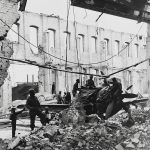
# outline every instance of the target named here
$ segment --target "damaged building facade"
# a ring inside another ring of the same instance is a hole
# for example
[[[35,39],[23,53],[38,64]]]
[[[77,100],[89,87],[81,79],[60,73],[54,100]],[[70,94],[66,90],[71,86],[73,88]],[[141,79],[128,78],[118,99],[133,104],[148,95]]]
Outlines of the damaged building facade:
[[[11,64],[10,68],[10,72],[14,77],[18,74],[22,72],[26,79],[31,78],[30,82],[38,82],[39,88],[39,92],[46,92],[51,93],[52,89],[52,83],[55,82],[56,86],[56,92],[60,91],[65,92],[63,91],[67,90],[71,92],[76,79],[80,78],[82,87],[84,86],[89,76],[76,74],[67,73],[60,71],[56,71],[59,69],[78,72],[89,73],[100,75],[102,70],[107,76],[109,74],[136,63],[146,58],[146,37],[139,35],[135,35],[128,33],[118,32],[94,26],[85,25],[75,22],[68,22],[68,29],[66,30],[67,21],[54,16],[50,16],[42,14],[38,14],[29,12],[23,12],[21,15],[20,20],[14,25],[13,30],[19,34],[11,33],[15,35],[12,37],[13,43],[13,49],[14,51],[13,58],[18,59],[24,60],[40,64],[54,68],[55,69],[47,69],[35,67],[32,69],[32,66],[19,64]],[[133,92],[147,93],[147,89],[148,85],[147,80],[147,67],[145,63],[142,64],[119,73],[114,76],[119,77],[125,90],[129,85],[133,85]],[[94,77],[95,85],[99,87],[102,81],[99,77]],[[17,66],[21,66],[22,70],[15,72],[14,71],[13,67],[17,68]],[[24,69],[30,67],[30,70]],[[66,64],[66,57],[68,62]]]
[[[12,43],[8,40],[5,38],[9,30],[9,26],[11,26],[19,19],[19,15],[17,9],[18,11],[18,0],[0,0],[0,11],[1,9],[0,18],[0,55],[1,57],[5,57],[9,58],[12,56],[13,52]],[[5,107],[8,106],[9,103],[11,103],[12,91],[11,85],[10,76],[8,72],[8,69],[10,65],[10,63],[8,60],[0,58],[0,107],[3,106]]]

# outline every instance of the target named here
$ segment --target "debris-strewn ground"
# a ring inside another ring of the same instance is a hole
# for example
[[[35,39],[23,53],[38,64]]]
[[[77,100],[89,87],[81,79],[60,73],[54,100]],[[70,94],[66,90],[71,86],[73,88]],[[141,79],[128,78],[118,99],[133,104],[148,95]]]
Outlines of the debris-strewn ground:
[[[81,124],[73,124],[63,125],[59,119],[59,115],[55,115],[57,116],[50,122],[50,124],[45,127],[39,129],[35,132],[27,136],[23,137],[21,141],[15,150],[133,150],[149,150],[150,146],[150,110],[143,111],[139,109],[137,110],[133,110],[133,116],[135,123],[131,128],[121,125],[127,125],[124,121],[127,117],[125,113],[121,113],[115,116],[106,122],[93,120],[89,123]],[[0,145],[1,145],[0,149],[6,149],[9,142],[9,148],[11,148],[11,141],[7,140],[0,140]],[[15,139],[16,141],[20,139]]]

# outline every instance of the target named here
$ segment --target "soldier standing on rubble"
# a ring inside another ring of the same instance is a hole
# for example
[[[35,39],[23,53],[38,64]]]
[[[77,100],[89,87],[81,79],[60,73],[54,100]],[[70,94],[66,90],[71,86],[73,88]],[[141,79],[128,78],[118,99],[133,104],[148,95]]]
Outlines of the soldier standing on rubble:
[[[91,89],[96,87],[93,80],[93,75],[90,75],[90,79],[87,80],[86,87],[90,89]]]
[[[78,80],[77,78],[76,82],[73,87],[72,93],[75,98],[75,94],[76,95],[78,89],[80,88],[78,86],[80,82],[79,78]]]
[[[43,115],[41,110],[41,106],[36,96],[35,97],[35,93],[34,89],[30,89],[29,92],[30,95],[29,96],[27,99],[26,106],[29,110],[30,120],[30,126],[31,130],[34,130],[35,126],[35,117],[37,116],[39,117],[42,124],[43,125],[45,125],[45,119],[44,115]]]
[[[62,99],[63,100],[61,95],[61,91],[58,91],[60,92],[56,95],[57,103],[58,104],[62,104],[63,103]]]

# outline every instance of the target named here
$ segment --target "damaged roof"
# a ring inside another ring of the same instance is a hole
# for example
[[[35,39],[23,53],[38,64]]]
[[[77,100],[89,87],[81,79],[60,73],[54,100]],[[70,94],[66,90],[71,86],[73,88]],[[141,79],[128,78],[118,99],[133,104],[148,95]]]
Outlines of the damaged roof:
[[[150,0],[71,0],[71,5],[87,9],[97,11],[104,13],[105,13],[117,16],[126,18],[131,19],[137,20],[139,22],[145,22],[149,23],[150,21]]]

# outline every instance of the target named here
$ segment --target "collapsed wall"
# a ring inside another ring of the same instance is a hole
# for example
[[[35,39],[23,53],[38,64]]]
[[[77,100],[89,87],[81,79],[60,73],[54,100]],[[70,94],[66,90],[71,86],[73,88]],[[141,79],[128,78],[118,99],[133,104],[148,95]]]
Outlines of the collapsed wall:
[[[0,56],[5,57],[11,58],[10,57],[12,56],[13,52],[12,46],[10,42],[4,38],[6,37],[8,32],[13,24],[17,22],[19,20],[18,7],[18,0],[0,0]],[[8,74],[7,72],[9,65],[9,61],[5,59],[0,58],[0,86],[2,86],[4,82],[4,81]]]

